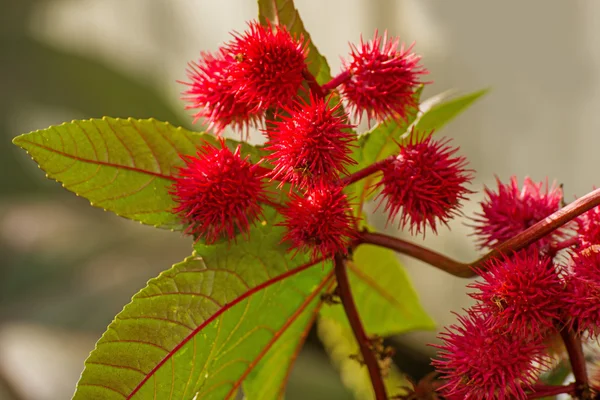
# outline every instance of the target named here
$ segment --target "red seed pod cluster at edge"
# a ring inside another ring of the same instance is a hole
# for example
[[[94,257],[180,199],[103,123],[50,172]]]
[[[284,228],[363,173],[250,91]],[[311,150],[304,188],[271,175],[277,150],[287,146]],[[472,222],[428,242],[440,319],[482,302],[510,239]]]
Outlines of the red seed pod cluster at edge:
[[[466,160],[446,139],[413,129],[397,140],[393,154],[364,163],[363,142],[354,130],[361,117],[385,123],[404,122],[419,106],[415,93],[424,83],[419,80],[427,71],[419,65],[420,57],[386,34],[353,46],[338,75],[321,83],[309,71],[311,55],[307,41],[278,24],[250,22],[246,31],[237,34],[214,53],[205,53],[189,66],[184,99],[195,114],[220,140],[219,145],[200,144],[197,154],[184,156],[171,190],[176,206],[174,210],[187,228],[186,232],[209,243],[236,240],[238,233],[248,236],[255,223],[273,224],[281,230],[281,241],[293,255],[304,253],[312,259],[332,260],[336,255],[351,256],[351,249],[361,239],[361,207],[373,192],[390,221],[412,234],[434,232],[460,214],[461,203],[473,192],[467,187],[473,177]],[[433,364],[440,374],[439,394],[448,399],[527,399],[541,372],[549,366],[551,353],[546,346],[549,339],[568,330],[579,338],[597,338],[600,333],[600,211],[596,208],[520,250],[500,255],[473,269],[480,279],[469,285],[476,304],[440,335],[439,354]],[[515,176],[506,183],[497,181],[497,191],[486,187],[480,211],[471,221],[480,248],[495,248],[553,214],[563,206],[562,188],[526,178],[521,186]],[[231,146],[220,137],[224,130],[246,131],[256,126],[264,136],[266,145],[242,155],[243,146]],[[368,177],[359,199],[351,196],[350,186]],[[266,222],[264,208],[275,209],[277,217]]]

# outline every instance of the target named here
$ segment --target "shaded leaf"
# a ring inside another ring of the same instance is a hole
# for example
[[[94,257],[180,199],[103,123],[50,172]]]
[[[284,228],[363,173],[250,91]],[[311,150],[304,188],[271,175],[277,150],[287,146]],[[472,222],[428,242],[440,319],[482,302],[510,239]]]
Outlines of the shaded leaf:
[[[433,329],[436,325],[423,309],[407,274],[392,251],[372,245],[362,245],[356,249],[353,255],[353,261],[347,263],[351,289],[362,321],[368,334],[373,335],[388,336],[418,329]],[[320,312],[323,317],[331,318],[340,323],[348,325],[342,305],[324,306]]]
[[[74,396],[74,400],[115,399],[227,399],[234,398],[242,382],[263,360],[269,365],[270,356],[283,360],[279,367],[285,371],[294,349],[320,300],[319,294],[332,280],[331,266],[299,266],[305,259],[299,255],[292,262],[279,242],[282,232],[280,228],[265,225],[251,230],[252,240],[232,245],[225,243],[209,247],[198,245],[193,256],[174,266],[149,282],[115,318],[90,355]],[[244,389],[249,399],[263,399],[262,393],[277,393],[279,382],[274,381],[276,390],[258,390],[251,385]],[[268,354],[282,339],[288,344],[277,347],[281,354]]]
[[[286,26],[291,33],[299,35],[303,35],[305,41],[309,41],[309,53],[307,59],[308,68],[315,78],[318,83],[322,85],[331,79],[330,68],[325,57],[321,55],[311,39],[310,35],[306,30],[298,12],[292,0],[258,0],[259,20],[262,24],[266,24],[267,20],[276,24]]]
[[[360,349],[351,329],[348,324],[343,324],[334,319],[328,318],[320,318],[318,322],[318,334],[332,362],[340,374],[342,381],[354,394],[356,399],[363,400],[370,400],[374,399],[374,394],[369,374],[367,368],[359,363],[353,356],[360,355]],[[385,387],[387,392],[390,397],[404,392],[401,388],[403,386],[408,386],[408,382],[396,367],[392,363],[389,370],[383,375]]]
[[[205,141],[217,143],[212,135],[194,132],[154,120],[117,119],[105,118],[71,122],[16,137],[13,142],[27,151],[49,177],[62,183],[64,187],[82,197],[89,199],[92,205],[115,213],[121,216],[159,227],[174,229],[182,228],[179,218],[171,212],[175,204],[168,192],[177,169],[185,164],[179,155],[196,153],[198,147]],[[258,151],[245,143],[243,150],[252,154],[254,161],[259,158]],[[228,146],[234,148],[238,142],[228,139]]]
[[[457,97],[447,101],[432,104],[430,108],[421,115],[416,124],[416,130],[420,132],[425,132],[438,131],[453,119],[472,105],[476,101],[484,95],[489,92],[489,89],[484,89],[463,96]]]

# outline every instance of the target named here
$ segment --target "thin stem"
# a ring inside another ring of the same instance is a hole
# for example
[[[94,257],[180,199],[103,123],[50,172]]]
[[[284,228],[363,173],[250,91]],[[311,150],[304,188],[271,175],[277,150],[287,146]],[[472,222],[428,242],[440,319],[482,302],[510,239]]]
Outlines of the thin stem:
[[[568,239],[554,243],[551,246],[551,251],[555,254],[559,252],[560,251],[573,246],[577,244],[579,239],[575,236]]]
[[[596,189],[585,195],[508,240],[478,259],[470,263],[462,263],[438,253],[415,244],[385,234],[366,232],[360,232],[360,242],[382,246],[423,261],[433,266],[458,277],[469,278],[477,275],[475,270],[490,260],[504,254],[520,250],[540,239],[585,212],[600,204],[600,189]]]
[[[394,157],[390,157],[374,163],[358,171],[343,178],[339,181],[342,186],[347,186],[367,177],[370,175],[380,171],[382,167],[391,161]]]
[[[347,272],[345,262],[342,256],[339,253],[334,256],[335,266],[335,271],[338,287],[338,293],[351,327],[360,349],[364,362],[367,367],[371,380],[375,395],[375,400],[387,400],[387,396],[381,373],[380,367],[377,359],[371,348],[370,342],[360,319],[351,291]]]
[[[558,385],[560,386],[552,385],[534,385],[533,387],[534,393],[528,394],[527,398],[528,400],[537,399],[549,396],[555,396],[559,394],[568,393],[573,393],[575,389],[575,384],[571,384],[567,385]]]
[[[567,329],[562,329],[560,333],[569,357],[571,367],[575,380],[575,395],[582,399],[590,399],[590,392],[589,381],[586,368],[586,364],[582,346],[581,338],[577,336],[571,331]]]
[[[307,68],[305,68],[302,73],[305,80],[306,80],[309,87],[312,93],[316,96],[320,98],[325,98],[326,93],[320,85],[319,85],[314,76]]]
[[[360,233],[361,243],[376,245],[390,249],[402,254],[405,254],[429,264],[439,269],[457,277],[468,278],[475,275],[468,264],[461,263],[434,251],[410,242],[384,234],[364,231]]]
[[[334,77],[328,82],[321,86],[321,89],[326,93],[330,91],[338,86],[343,83],[347,81],[352,77],[351,73],[347,70],[346,70]]]

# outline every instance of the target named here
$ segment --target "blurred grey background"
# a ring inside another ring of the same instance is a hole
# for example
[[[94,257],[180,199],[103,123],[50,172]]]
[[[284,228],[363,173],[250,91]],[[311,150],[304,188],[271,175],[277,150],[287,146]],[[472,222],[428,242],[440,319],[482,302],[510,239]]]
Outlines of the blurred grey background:
[[[87,354],[110,320],[147,280],[189,254],[190,241],[177,233],[154,230],[94,208],[47,179],[25,153],[9,143],[15,135],[73,119],[109,116],[154,117],[190,127],[190,118],[179,99],[186,63],[197,58],[201,50],[214,50],[235,30],[241,31],[256,14],[255,1],[169,0],[0,0],[0,400],[56,400],[70,398]],[[440,133],[454,138],[477,172],[472,189],[480,192],[484,184],[494,185],[494,174],[505,180],[512,174],[563,183],[568,201],[599,184],[598,160],[600,113],[600,1],[586,1],[372,0],[295,0],[315,44],[328,57],[334,74],[339,71],[340,57],[348,53],[348,42],[357,42],[362,32],[367,39],[376,28],[415,43],[434,83],[425,90],[425,97],[453,88],[463,93],[490,86],[493,91]],[[453,321],[450,311],[469,306],[464,280],[455,279],[410,259],[403,258],[424,305],[441,327]],[[302,355],[290,385],[290,398],[350,398],[314,341]],[[424,244],[466,262],[478,256],[463,220],[454,221],[451,231],[442,231],[438,237],[428,235]],[[432,350],[424,345],[435,340],[435,332],[416,332],[397,338],[410,360],[420,364]],[[463,209],[467,217],[477,210],[478,192]],[[374,223],[383,229],[385,217],[376,213]]]

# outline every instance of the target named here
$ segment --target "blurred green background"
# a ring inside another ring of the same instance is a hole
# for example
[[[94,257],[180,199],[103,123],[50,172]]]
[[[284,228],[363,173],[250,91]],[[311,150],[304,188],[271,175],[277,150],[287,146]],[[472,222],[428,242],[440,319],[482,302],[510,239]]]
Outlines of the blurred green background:
[[[212,0],[0,0],[0,269],[0,400],[57,400],[70,398],[86,357],[110,320],[149,279],[190,253],[190,240],[176,233],[151,229],[97,209],[48,180],[26,154],[9,142],[16,135],[74,119],[98,117],[152,117],[192,128],[179,96],[186,63],[196,58],[201,50],[213,50],[228,37],[229,30],[243,31],[246,22],[256,15],[255,0],[219,2]],[[478,191],[464,209],[467,216],[476,211],[482,184],[494,185],[494,173],[504,179],[513,174],[543,180],[547,176],[564,184],[567,200],[600,184],[597,175],[600,117],[600,55],[598,23],[600,1],[549,2],[545,0],[490,2],[468,0],[333,0],[326,2],[296,0],[296,4],[317,46],[329,59],[334,74],[339,70],[339,57],[348,51],[347,42],[387,29],[410,44],[414,39],[435,84],[426,88],[425,97],[456,87],[464,92],[492,86],[492,93],[444,130],[462,150],[478,173],[472,189]],[[289,399],[351,399],[334,369],[330,367],[313,331],[291,379]],[[455,319],[450,312],[470,305],[462,280],[455,279],[408,259],[403,259],[425,306],[441,327]],[[434,351],[424,345],[435,340],[435,332],[416,332],[397,338],[399,353],[396,359],[403,370],[418,378],[428,371],[426,356]],[[452,222],[450,231],[427,237],[424,244],[465,261],[477,256],[464,219]],[[371,223],[383,229],[386,220],[377,212]]]

